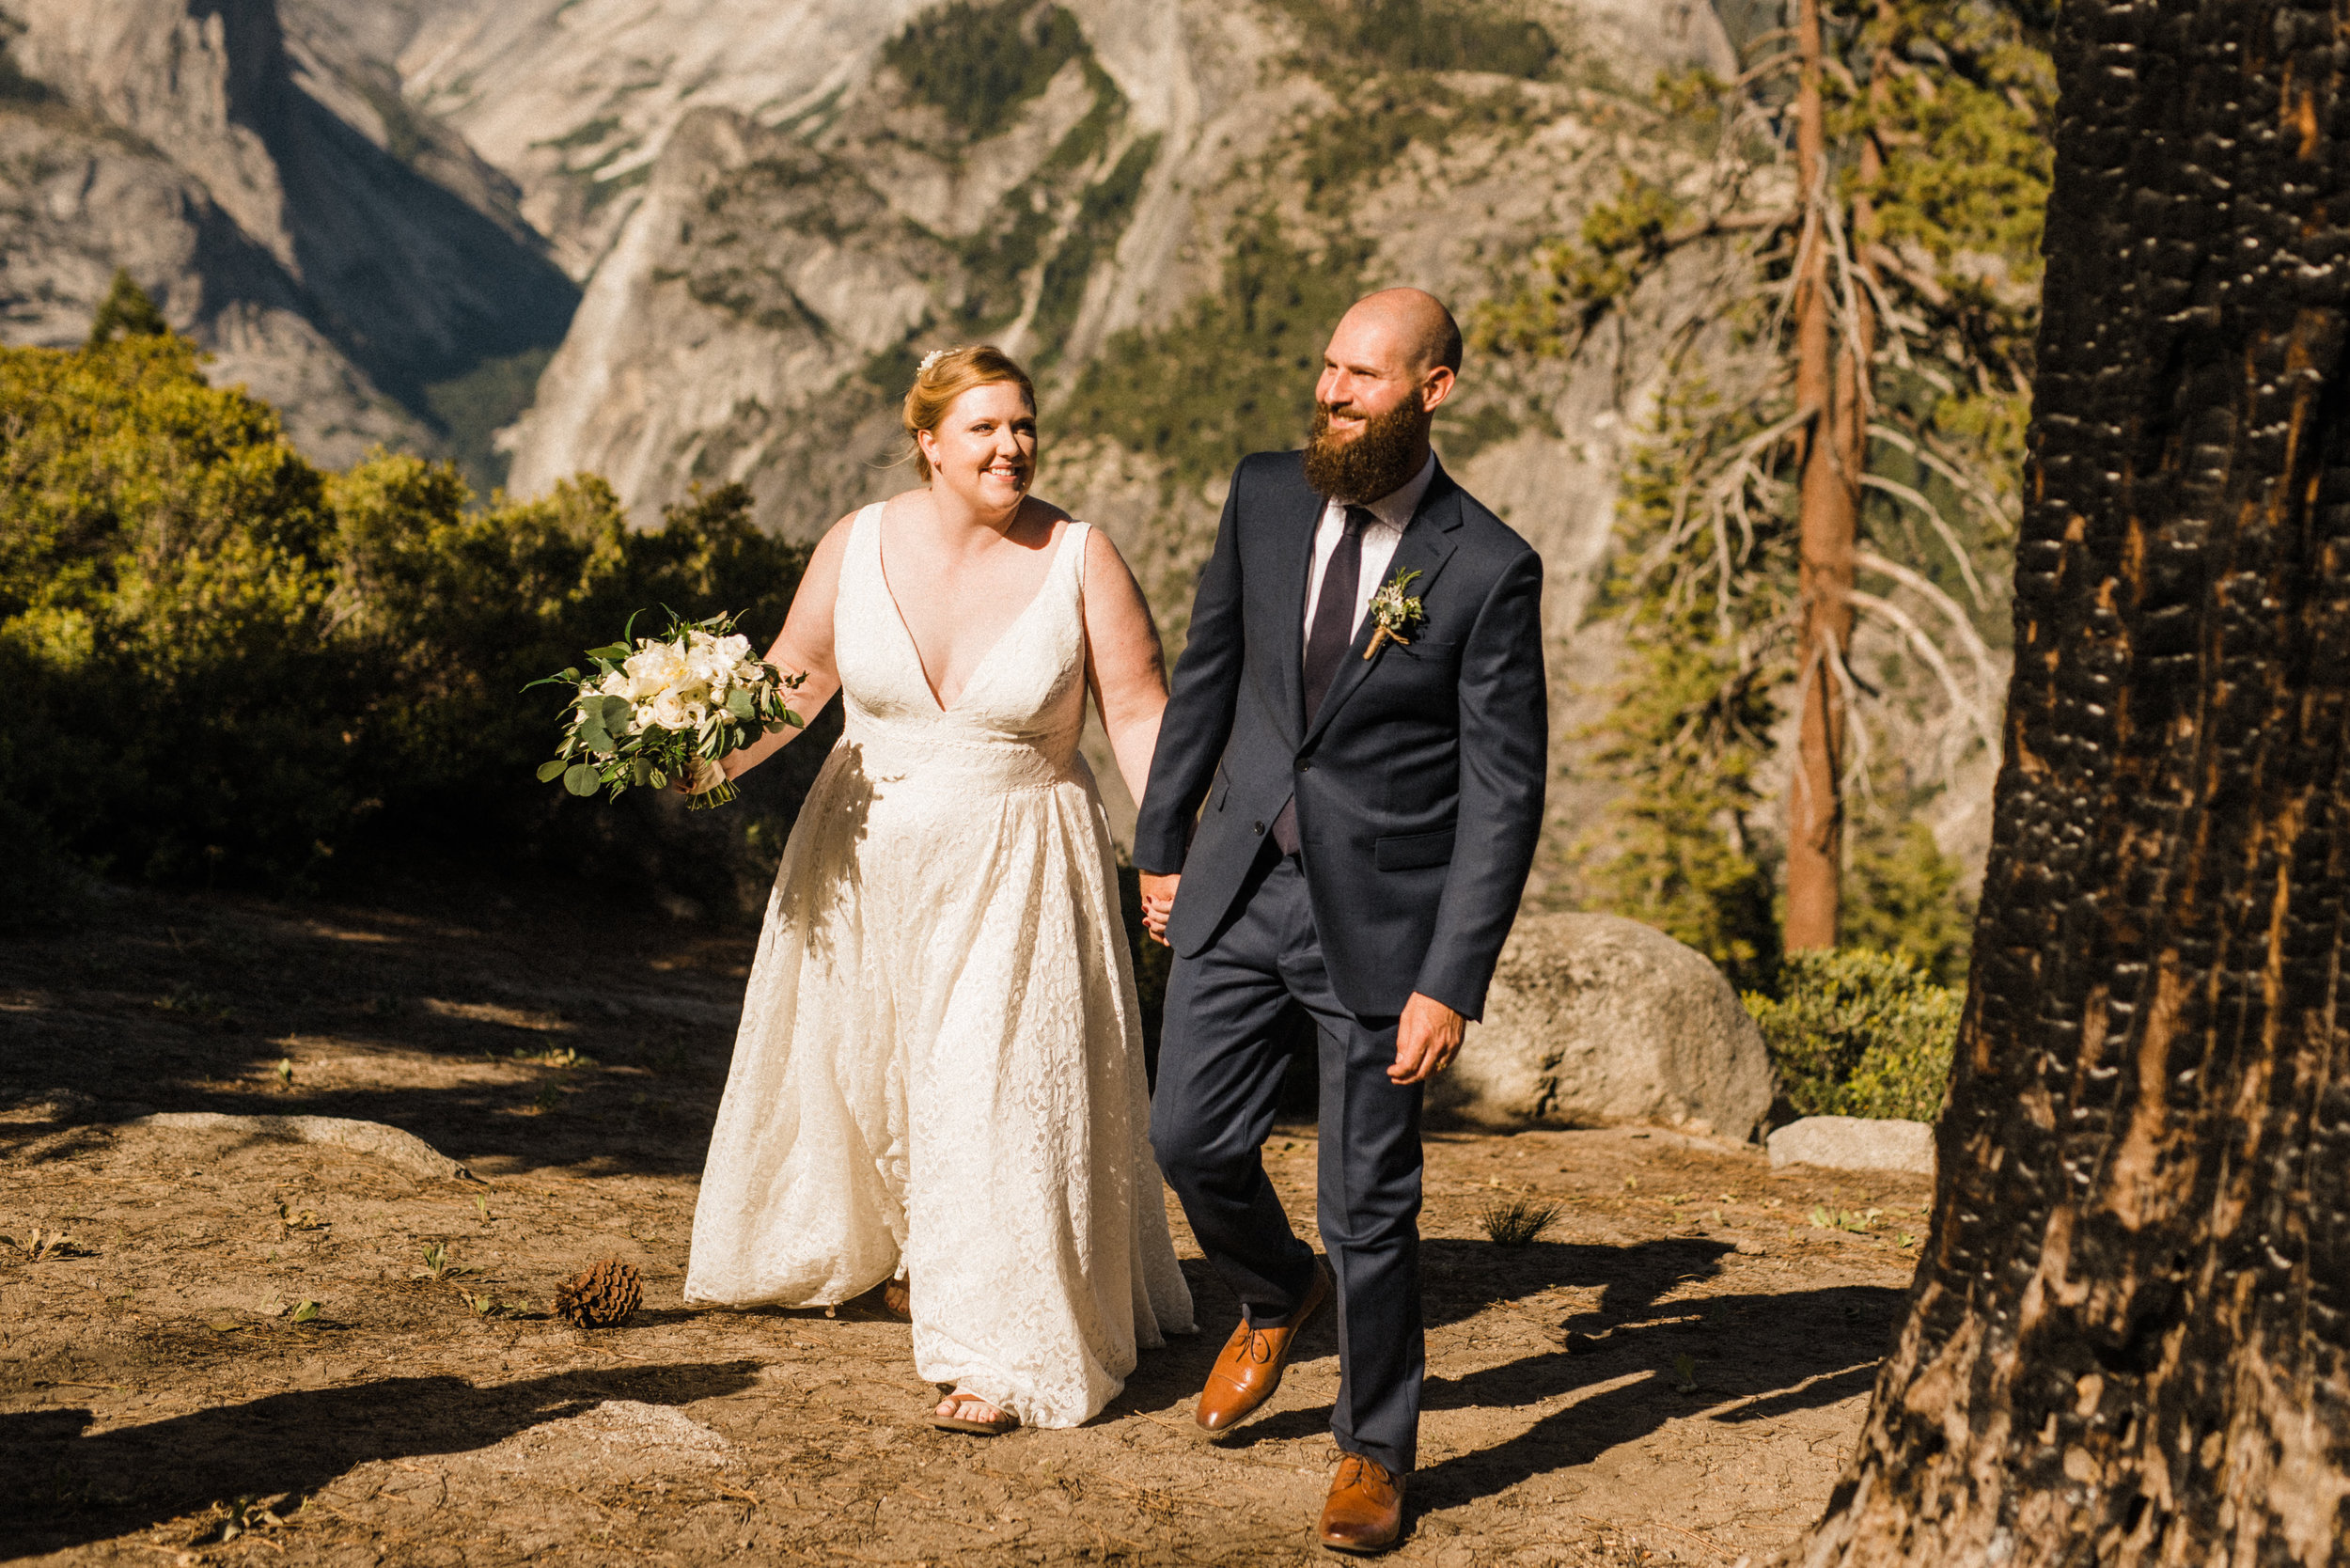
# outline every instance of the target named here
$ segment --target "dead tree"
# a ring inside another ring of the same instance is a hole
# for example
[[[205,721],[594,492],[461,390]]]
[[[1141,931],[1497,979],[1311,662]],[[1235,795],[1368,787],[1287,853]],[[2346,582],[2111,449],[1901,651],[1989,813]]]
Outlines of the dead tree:
[[[2063,0],[2057,48],[2062,89],[2026,520],[2018,551],[2014,662],[1989,865],[1952,1094],[1941,1122],[1934,1236],[1853,1465],[1799,1559],[1808,1564],[2311,1564],[2342,1562],[2350,1535],[2350,0]]]
[[[1840,920],[1848,670],[1859,476],[1867,459],[1868,328],[1858,321],[1835,322],[1839,292],[1830,285],[1830,259],[1836,196],[1829,188],[1822,86],[1823,43],[1819,0],[1799,0],[1796,29],[1800,71],[1796,106],[1797,173],[1805,202],[1792,304],[1797,355],[1795,392],[1800,426],[1798,755],[1790,792],[1784,946],[1790,949],[1835,947]]]

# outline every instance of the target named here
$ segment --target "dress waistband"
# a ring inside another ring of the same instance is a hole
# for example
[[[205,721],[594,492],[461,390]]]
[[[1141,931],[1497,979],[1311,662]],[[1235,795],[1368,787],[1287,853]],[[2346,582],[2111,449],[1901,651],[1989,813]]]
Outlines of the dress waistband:
[[[852,719],[839,745],[854,755],[854,763],[876,788],[939,785],[963,790],[984,788],[997,791],[1052,788],[1077,778],[1073,736],[1068,744],[1069,762],[1059,762],[1035,744],[1016,738],[975,733],[958,734],[929,725],[915,732],[895,731],[892,726],[870,720],[860,723]]]

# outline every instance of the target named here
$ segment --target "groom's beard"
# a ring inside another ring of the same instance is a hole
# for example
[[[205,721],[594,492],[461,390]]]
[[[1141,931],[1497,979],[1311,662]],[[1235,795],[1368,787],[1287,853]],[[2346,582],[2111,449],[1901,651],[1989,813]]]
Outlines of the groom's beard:
[[[1414,398],[1406,398],[1386,413],[1369,417],[1355,439],[1342,441],[1331,431],[1331,406],[1317,402],[1309,440],[1304,454],[1305,475],[1310,486],[1324,496],[1345,503],[1369,503],[1389,494],[1412,478],[1424,460],[1422,454],[1434,416]]]

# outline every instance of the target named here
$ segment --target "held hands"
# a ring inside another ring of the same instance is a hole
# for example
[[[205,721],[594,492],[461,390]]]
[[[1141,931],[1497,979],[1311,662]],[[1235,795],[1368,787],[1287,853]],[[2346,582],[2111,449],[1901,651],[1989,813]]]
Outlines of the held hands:
[[[1145,925],[1151,936],[1164,946],[1168,945],[1166,933],[1167,921],[1180,884],[1180,873],[1161,874],[1144,872],[1139,874],[1139,881]]]
[[[1386,1070],[1389,1079],[1400,1086],[1424,1082],[1451,1066],[1463,1044],[1466,1028],[1464,1015],[1423,994],[1414,993],[1408,999],[1398,1024],[1396,1062]],[[1167,946],[1166,926],[1180,885],[1180,874],[1143,873],[1138,878],[1146,929],[1152,938]]]
[[[1465,1015],[1417,991],[1408,999],[1398,1024],[1396,1062],[1386,1070],[1389,1079],[1400,1086],[1424,1082],[1449,1067],[1462,1046],[1465,1029]]]

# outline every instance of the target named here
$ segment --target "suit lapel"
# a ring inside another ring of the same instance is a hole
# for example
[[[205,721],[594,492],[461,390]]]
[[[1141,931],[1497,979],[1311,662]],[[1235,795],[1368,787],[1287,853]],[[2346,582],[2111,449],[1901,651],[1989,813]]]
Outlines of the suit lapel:
[[[1461,525],[1457,490],[1440,465],[1399,544],[1394,557],[1379,581],[1383,584],[1414,570],[1421,574],[1410,585],[1409,597],[1424,596],[1456,546],[1449,535]],[[1310,745],[1380,660],[1391,656],[1391,644],[1383,645],[1376,656],[1364,657],[1377,626],[1375,617],[1366,612],[1349,651],[1320,709],[1308,725],[1301,746]],[[1299,690],[1302,703],[1302,639],[1295,666],[1300,670]]]

